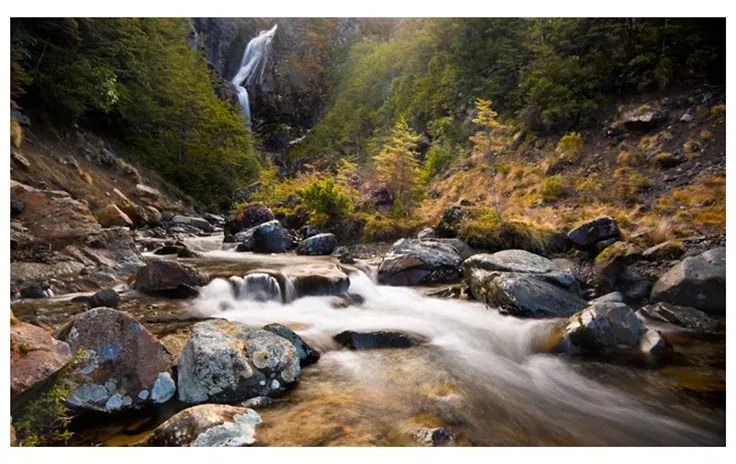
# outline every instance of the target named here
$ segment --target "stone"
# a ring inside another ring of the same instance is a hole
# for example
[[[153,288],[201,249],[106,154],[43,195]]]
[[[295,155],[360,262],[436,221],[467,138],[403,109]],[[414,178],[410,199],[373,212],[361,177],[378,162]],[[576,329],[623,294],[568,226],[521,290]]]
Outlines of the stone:
[[[628,266],[632,265],[642,257],[642,252],[637,246],[627,242],[619,241],[607,247],[595,257],[595,264],[596,278],[598,285],[603,292],[612,292],[617,286],[618,281],[621,280],[621,274],[626,270]]]
[[[65,366],[72,359],[72,351],[67,343],[54,339],[50,333],[40,327],[27,323],[11,317],[10,326],[10,386],[11,400],[14,404],[23,394],[42,386],[47,382],[49,378]]]
[[[450,238],[457,237],[460,231],[461,224],[466,215],[466,209],[459,205],[454,205],[444,210],[439,222],[435,230],[438,237]]]
[[[163,220],[163,216],[161,212],[154,206],[149,205],[144,207],[146,212],[147,221],[149,225],[154,226],[160,225]]]
[[[343,331],[333,337],[336,342],[352,350],[358,350],[384,348],[409,348],[415,346],[425,341],[418,336],[400,332],[386,331],[360,332],[354,331]]]
[[[282,271],[293,286],[296,298],[300,298],[306,296],[317,296],[342,295],[346,293],[350,285],[350,280],[347,274],[340,269],[337,265],[330,263],[322,264],[308,264],[288,267]]]
[[[462,265],[463,274],[467,274],[476,268],[487,271],[495,271],[528,274],[557,286],[576,292],[579,290],[579,282],[573,273],[565,269],[558,263],[527,251],[514,249],[501,251],[491,254],[476,254],[465,260]]]
[[[111,288],[107,288],[99,291],[93,294],[89,299],[87,303],[89,308],[102,307],[117,308],[120,302],[120,296],[115,290]]]
[[[219,320],[197,323],[192,329],[192,333],[178,360],[178,388],[179,400],[186,403],[219,402],[236,402],[259,396],[268,396],[281,394],[298,379],[301,371],[297,351],[293,344],[286,339],[266,330],[250,328],[242,324]]]
[[[575,293],[565,288],[553,284],[533,274],[495,271],[487,271],[483,269],[474,269],[464,277],[474,298],[490,307],[497,308],[500,312],[521,317],[564,317],[574,314],[587,306],[587,302]]]
[[[321,232],[315,226],[311,225],[306,225],[298,229],[298,231],[299,235],[305,239],[312,237],[319,234]]]
[[[651,247],[643,251],[642,256],[644,259],[652,261],[669,260],[675,260],[681,258],[685,252],[685,248],[683,242],[679,240],[669,240]]]
[[[308,344],[297,334],[287,327],[277,323],[272,323],[263,327],[263,330],[266,330],[284,338],[292,343],[298,354],[301,367],[316,363],[320,357],[320,353],[314,349]]]
[[[150,201],[158,201],[161,196],[160,192],[156,189],[152,187],[142,184],[137,184],[135,188],[136,195],[142,198],[146,199]]]
[[[170,223],[175,226],[188,226],[193,227],[202,231],[210,233],[215,231],[213,226],[206,220],[204,218],[191,216],[176,215],[171,218]]]
[[[624,295],[618,291],[614,291],[601,296],[590,301],[589,304],[592,305],[599,303],[624,303]]]
[[[279,253],[283,252],[288,248],[285,243],[286,239],[284,229],[277,220],[273,220],[254,227],[252,234],[253,246],[253,251],[259,253]]]
[[[384,257],[379,265],[377,277],[379,283],[387,285],[414,285],[435,283],[454,282],[460,279],[460,266],[462,262],[462,258],[457,249],[452,245],[434,240],[401,239],[393,244],[390,250]]]
[[[456,442],[456,438],[454,434],[443,427],[439,427],[435,428],[422,428],[415,430],[412,434],[412,438],[419,444],[425,446],[439,447],[444,446],[455,446]]]
[[[166,349],[147,329],[126,313],[109,308],[100,307],[75,315],[56,331],[55,335],[61,340],[67,342],[73,351],[82,350],[82,359],[72,372],[64,377],[72,385],[72,391],[67,398],[67,403],[77,409],[105,412],[113,412],[164,403],[174,396],[176,388],[171,376],[172,356]]]
[[[709,250],[699,255],[686,258],[674,266],[657,280],[652,289],[650,298],[651,302],[664,302],[684,306],[690,306],[703,311],[710,315],[724,315],[726,308],[726,247],[722,247]]]
[[[45,278],[41,277],[20,283],[20,294],[21,298],[30,298],[35,299],[46,298],[50,298],[54,296],[50,283]]]
[[[624,113],[620,122],[626,130],[638,132],[647,132],[656,128],[666,120],[667,116],[667,111],[660,111],[652,107],[645,105],[646,106],[639,107]]]
[[[569,232],[568,237],[578,249],[586,250],[603,240],[622,237],[620,231],[614,219],[610,217],[603,216],[585,223]]]
[[[225,221],[225,218],[219,215],[218,215],[211,213],[205,213],[202,217],[214,226],[220,226],[224,225]]]
[[[248,446],[255,443],[256,426],[262,422],[259,415],[250,408],[216,404],[204,404],[191,407],[179,412],[155,429],[148,441],[149,446]]]
[[[582,311],[571,316],[563,326],[561,337],[558,347],[565,353],[589,355],[614,354],[621,352],[631,352],[637,348],[646,329],[630,307],[623,303],[607,302],[592,305]]]
[[[680,122],[687,123],[691,122],[694,118],[691,114],[686,112],[686,113],[683,114],[680,119]]]
[[[646,356],[658,358],[661,357],[666,356],[670,350],[670,347],[661,335],[659,331],[651,329],[646,329],[640,340],[639,347],[639,351]]]
[[[423,229],[418,233],[417,238],[420,240],[434,239],[435,237],[435,233],[434,229],[428,227]]]
[[[641,317],[652,320],[669,323],[683,328],[700,332],[716,332],[721,326],[719,321],[710,317],[702,311],[691,307],[681,306],[661,302],[642,307],[636,314]]]
[[[320,233],[307,238],[300,242],[295,252],[300,255],[328,255],[333,252],[337,245],[337,240],[334,234],[330,233]]]
[[[249,229],[275,219],[273,212],[264,203],[251,203],[237,212],[226,222],[224,227],[225,235],[234,235],[241,231]]]
[[[22,202],[24,206],[24,211],[21,217],[24,225],[33,239],[45,243],[56,241],[67,241],[86,237],[101,231],[100,225],[86,204],[72,198],[67,192],[37,189],[11,180],[11,199]]]
[[[279,401],[272,398],[264,396],[257,397],[251,398],[239,404],[243,407],[254,409],[258,409],[267,407],[277,403]]]
[[[194,268],[172,261],[158,260],[148,264],[137,272],[133,285],[133,289],[145,293],[155,295],[161,295],[179,298],[186,298],[198,295],[198,292],[194,287],[205,285],[205,280]]]
[[[24,204],[20,201],[11,199],[10,210],[11,214],[11,218],[16,218],[22,214],[24,210]]]

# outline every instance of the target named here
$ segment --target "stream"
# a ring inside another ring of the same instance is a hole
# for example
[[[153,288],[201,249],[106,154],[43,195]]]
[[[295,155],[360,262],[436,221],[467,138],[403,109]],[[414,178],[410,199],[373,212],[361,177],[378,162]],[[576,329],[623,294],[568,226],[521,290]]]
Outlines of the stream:
[[[335,297],[305,297],[286,303],[238,298],[218,278],[203,288],[199,297],[186,301],[162,300],[124,291],[122,306],[164,340],[186,332],[196,319],[218,317],[257,327],[275,322],[288,326],[323,354],[318,363],[304,368],[298,385],[273,405],[257,410],[264,422],[258,429],[258,442],[269,446],[332,445],[416,445],[411,432],[422,427],[444,427],[456,435],[458,445],[610,445],[644,446],[725,445],[725,340],[703,340],[680,335],[671,337],[675,349],[686,361],[673,365],[645,368],[566,358],[540,352],[535,348],[549,333],[554,321],[521,319],[503,315],[476,302],[426,297],[420,289],[377,285],[368,273],[356,269],[350,276],[349,293],[362,296],[362,303],[340,308],[333,304]],[[93,418],[75,423],[73,444],[129,445],[142,442],[153,428],[187,405],[172,403],[167,408],[113,418]],[[292,255],[259,255],[222,250],[215,238],[195,239],[186,244],[204,255],[200,258],[183,260],[205,272],[238,275],[251,268],[283,269],[296,263],[337,262],[331,257],[304,257]],[[426,341],[417,347],[350,351],[337,344],[332,337],[345,330],[366,331],[385,330],[406,332]],[[53,326],[82,308],[66,297],[43,302],[21,301],[12,306],[17,317]]]

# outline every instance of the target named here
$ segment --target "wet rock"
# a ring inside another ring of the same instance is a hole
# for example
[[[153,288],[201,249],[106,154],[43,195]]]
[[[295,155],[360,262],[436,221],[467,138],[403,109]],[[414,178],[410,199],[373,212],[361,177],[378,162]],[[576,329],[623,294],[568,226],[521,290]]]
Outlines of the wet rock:
[[[37,386],[41,386],[55,373],[67,364],[72,359],[72,353],[68,344],[55,339],[45,330],[37,326],[23,322],[11,317],[10,326],[10,381],[11,401],[16,401],[21,395]]]
[[[522,250],[506,250],[491,254],[476,254],[465,260],[462,265],[464,276],[476,269],[488,271],[497,271],[531,275],[539,279],[560,287],[576,292],[579,290],[579,283],[573,273],[563,268],[559,264],[544,257]]]
[[[726,293],[725,289],[726,281],[726,251],[725,246],[709,250],[697,256],[686,258],[666,272],[653,286],[650,298],[652,302],[665,302],[685,306],[690,306],[712,315],[721,315],[725,314]]]
[[[627,242],[619,241],[607,247],[595,258],[595,264],[596,278],[598,285],[603,292],[608,292],[612,291],[617,287],[617,283],[621,278],[621,274],[632,264],[641,259],[642,254],[640,249],[636,246]]]
[[[87,302],[89,308],[103,307],[117,308],[120,302],[120,296],[115,290],[111,288],[107,288],[99,291],[93,294]]]
[[[259,253],[279,253],[284,252],[288,248],[285,242],[286,237],[282,226],[277,220],[273,220],[254,227],[252,234],[253,246],[253,251]]]
[[[281,285],[276,277],[266,272],[253,271],[247,274],[242,278],[236,276],[232,276],[228,279],[233,287],[235,294],[235,298],[243,300],[266,301],[283,301],[281,289]]]
[[[644,250],[642,254],[642,258],[652,261],[680,259],[685,252],[685,250],[683,242],[679,240],[669,240]]]
[[[42,190],[11,180],[11,199],[24,203],[24,210],[21,217],[30,235],[36,240],[46,243],[58,240],[66,240],[83,238],[91,234],[100,232],[101,226],[91,212],[86,204],[73,199],[67,192],[63,191]]]
[[[624,303],[608,302],[595,304],[572,316],[563,325],[558,335],[560,339],[557,345],[557,349],[568,354],[579,355],[612,356],[622,355],[631,356],[641,355],[654,356],[661,356],[669,349],[659,333],[653,330],[647,329],[631,308]]]
[[[702,311],[691,307],[681,306],[661,302],[642,307],[636,314],[640,316],[652,320],[670,323],[683,328],[703,332],[713,332],[719,329],[720,325],[719,321],[710,317]]]
[[[211,213],[205,213],[202,217],[214,226],[223,226],[225,223],[225,218],[221,216]]]
[[[161,212],[155,207],[150,205],[144,207],[146,212],[147,221],[150,226],[156,226],[160,225],[163,221],[163,216]]]
[[[568,233],[568,237],[578,249],[588,250],[598,242],[609,239],[617,238],[621,237],[620,231],[617,226],[616,222],[610,217],[603,216],[588,222],[574,229]]]
[[[299,228],[298,232],[300,236],[306,239],[314,236],[320,234],[319,230],[315,226],[311,225],[306,225],[300,228]]]
[[[568,316],[579,311],[587,306],[587,302],[575,293],[571,291],[541,279],[533,274],[493,271],[488,271],[481,269],[473,269],[465,278],[473,297],[491,307],[498,308],[500,312],[522,317],[557,317]]]
[[[335,265],[330,263],[321,264],[304,265],[289,267],[283,271],[285,276],[292,284],[297,298],[308,296],[342,295],[346,293],[350,285],[350,281],[346,273]]]
[[[393,244],[391,249],[384,257],[380,264],[378,271],[378,282],[387,285],[414,285],[445,282],[453,282],[459,280],[462,258],[456,248],[449,244],[433,240],[401,239]]]
[[[271,332],[288,340],[295,348],[297,352],[301,367],[316,363],[320,357],[320,353],[314,349],[308,344],[297,334],[287,327],[277,323],[272,323],[263,327],[263,330]]]
[[[445,446],[455,446],[456,442],[455,435],[447,430],[443,427],[439,427],[435,428],[421,428],[416,430],[411,434],[414,440],[421,445],[426,446],[438,447]]]
[[[98,267],[102,271],[117,276],[127,276],[134,273],[145,264],[129,230],[122,227],[113,227],[101,231],[100,233],[88,236],[84,241],[79,253],[91,261],[94,266]]]
[[[190,249],[182,243],[178,243],[171,245],[166,245],[162,247],[155,250],[154,253],[156,255],[175,255],[180,258],[190,258],[199,257],[200,255]]]
[[[76,408],[104,412],[112,412],[163,403],[173,397],[176,387],[171,376],[172,357],[162,344],[143,326],[127,314],[110,308],[101,307],[92,309],[74,316],[54,333],[58,338],[68,343],[73,352],[83,348],[83,358],[75,370],[64,377],[72,385],[72,392],[67,398],[67,403]]]
[[[20,283],[20,294],[21,298],[31,298],[36,299],[53,297],[54,295],[49,282],[43,278],[37,278],[39,279],[34,279]]]
[[[226,223],[224,229],[226,235],[234,235],[241,231],[249,229],[275,219],[273,212],[263,203],[252,203],[243,208],[232,216]]]
[[[277,403],[279,401],[269,397],[263,396],[251,398],[241,403],[242,407],[254,409],[258,409],[267,407]]]
[[[330,233],[322,233],[311,236],[300,242],[295,252],[300,255],[327,255],[331,254],[337,245],[337,240],[334,234]]]
[[[363,332],[349,331],[343,331],[333,337],[336,342],[352,350],[358,350],[384,348],[408,348],[419,345],[423,340],[417,336],[400,332],[386,331]]]
[[[253,233],[255,229],[253,228],[243,231],[239,232],[230,238],[229,241],[238,243],[238,244],[235,250],[237,252],[246,252],[253,251],[254,246]]]
[[[179,399],[185,403],[218,402],[231,402],[242,401],[251,397],[276,395],[281,393],[298,379],[300,372],[299,358],[295,347],[286,339],[266,330],[253,329],[241,324],[224,321],[207,321],[195,325],[192,330],[192,334],[179,358],[178,365],[178,385]]]
[[[255,443],[256,426],[261,423],[261,418],[256,412],[249,408],[215,404],[204,404],[191,407],[178,413],[155,429],[148,441],[149,446],[247,446]]]
[[[454,205],[444,210],[439,222],[435,230],[438,237],[452,238],[457,236],[460,231],[460,226],[466,215],[466,209],[459,205]]]
[[[214,232],[214,228],[208,221],[200,217],[188,216],[176,215],[171,218],[170,223],[175,226],[189,226],[201,230],[205,232]]]
[[[417,238],[420,240],[434,239],[435,237],[435,233],[434,229],[430,228],[424,228],[418,233]]]
[[[621,292],[615,291],[601,296],[595,299],[590,301],[589,304],[591,305],[599,303],[624,303],[624,296]]]
[[[196,296],[199,292],[193,287],[202,286],[205,282],[204,278],[193,268],[176,262],[160,260],[151,262],[141,269],[136,274],[133,289],[149,294],[156,295],[161,295],[179,298],[186,298]]]

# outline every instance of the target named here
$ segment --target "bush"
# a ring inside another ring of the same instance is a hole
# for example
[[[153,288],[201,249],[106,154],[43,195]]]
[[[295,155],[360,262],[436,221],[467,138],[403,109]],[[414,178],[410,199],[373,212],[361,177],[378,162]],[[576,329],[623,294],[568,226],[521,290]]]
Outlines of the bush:
[[[712,107],[710,111],[711,116],[716,119],[720,121],[724,121],[726,113],[726,108],[725,104],[717,104]]]
[[[445,144],[433,144],[427,153],[424,164],[424,179],[427,180],[446,169],[453,159],[452,151]]]
[[[564,196],[564,188],[562,184],[562,180],[560,176],[554,176],[547,179],[544,184],[541,193],[542,200],[546,203],[550,203],[556,201],[560,199]]]
[[[363,230],[363,241],[370,242],[393,241],[401,238],[412,237],[425,225],[420,220],[412,218],[405,218],[397,219],[393,217],[386,217],[381,215],[377,215],[368,218]]]
[[[324,179],[318,179],[313,181],[303,188],[297,189],[296,193],[301,199],[306,207],[318,218],[318,222],[329,219],[336,219],[345,217],[351,213],[353,209],[353,203],[351,199],[345,192],[343,188],[336,184],[332,178],[326,178]]]
[[[461,224],[459,237],[469,245],[473,247],[494,251],[509,249],[522,249],[535,253],[544,254],[548,249],[554,232],[551,228],[520,219],[499,220],[495,210],[487,207],[479,207],[469,211],[467,215]]]
[[[71,412],[67,407],[65,401],[70,392],[69,388],[60,384],[55,384],[36,399],[25,405],[15,420],[14,424],[19,441],[19,445],[27,447],[56,445],[65,444],[71,438],[72,434],[67,428],[71,422],[72,418]]]
[[[556,148],[560,155],[560,159],[571,160],[575,160],[583,147],[583,140],[582,135],[578,132],[570,132],[563,136],[559,141]]]

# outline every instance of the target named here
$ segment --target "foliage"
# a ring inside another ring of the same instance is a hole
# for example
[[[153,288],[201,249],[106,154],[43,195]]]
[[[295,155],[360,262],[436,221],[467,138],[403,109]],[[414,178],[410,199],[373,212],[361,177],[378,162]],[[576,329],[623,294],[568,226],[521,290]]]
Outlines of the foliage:
[[[451,149],[445,143],[439,143],[437,144],[433,144],[427,152],[424,164],[424,170],[422,175],[423,179],[428,180],[444,170],[449,166],[453,159],[453,154]]]
[[[73,434],[67,429],[72,419],[72,415],[65,402],[69,392],[69,388],[58,383],[52,386],[44,392],[36,399],[26,404],[14,420],[14,426],[19,439],[19,445],[28,447],[37,446],[44,446],[65,444]]]
[[[561,176],[553,176],[546,179],[543,186],[541,193],[542,200],[546,203],[554,202],[560,199],[564,196],[564,188],[562,182]]]
[[[318,217],[325,217],[331,219],[337,219],[345,217],[353,210],[353,204],[350,198],[338,184],[331,178],[316,179],[303,188],[297,190],[296,192],[303,202],[303,203],[312,213]]]
[[[491,107],[491,101],[482,99],[477,99],[475,103],[477,113],[472,122],[478,126],[479,130],[472,135],[470,139],[473,144],[473,152],[486,158],[491,162],[493,179],[493,190],[494,198],[497,214],[501,215],[500,193],[496,181],[496,173],[497,159],[503,146],[500,139],[500,134],[507,129],[496,119],[497,114]]]
[[[502,221],[494,209],[486,207],[479,207],[474,209],[466,216],[461,224],[459,237],[471,246],[491,251],[497,251],[507,249],[523,249],[534,253],[545,254],[548,248],[550,240],[553,234],[553,230],[547,227],[517,218],[512,218]]]
[[[556,147],[561,159],[570,160],[575,160],[583,147],[583,136],[578,132],[570,132],[561,137]]]
[[[383,215],[369,215],[363,229],[363,240],[367,242],[377,242],[392,241],[400,238],[413,236],[423,227],[423,223],[419,219],[413,218],[403,218],[387,217]]]
[[[27,18],[12,20],[13,72],[11,89],[15,95],[23,94],[24,107],[47,113],[55,118],[78,123],[107,132],[123,140],[144,165],[151,168],[192,196],[209,205],[216,205],[226,200],[233,190],[252,181],[259,169],[251,137],[236,108],[216,96],[213,84],[215,79],[209,70],[204,56],[189,47],[187,40],[192,28],[184,18]]]
[[[373,158],[375,177],[379,186],[385,188],[394,197],[394,216],[399,217],[408,217],[412,209],[420,198],[423,192],[420,182],[421,175],[415,149],[420,138],[409,126],[403,118],[397,121],[392,129],[390,141],[384,145],[380,153]]]

